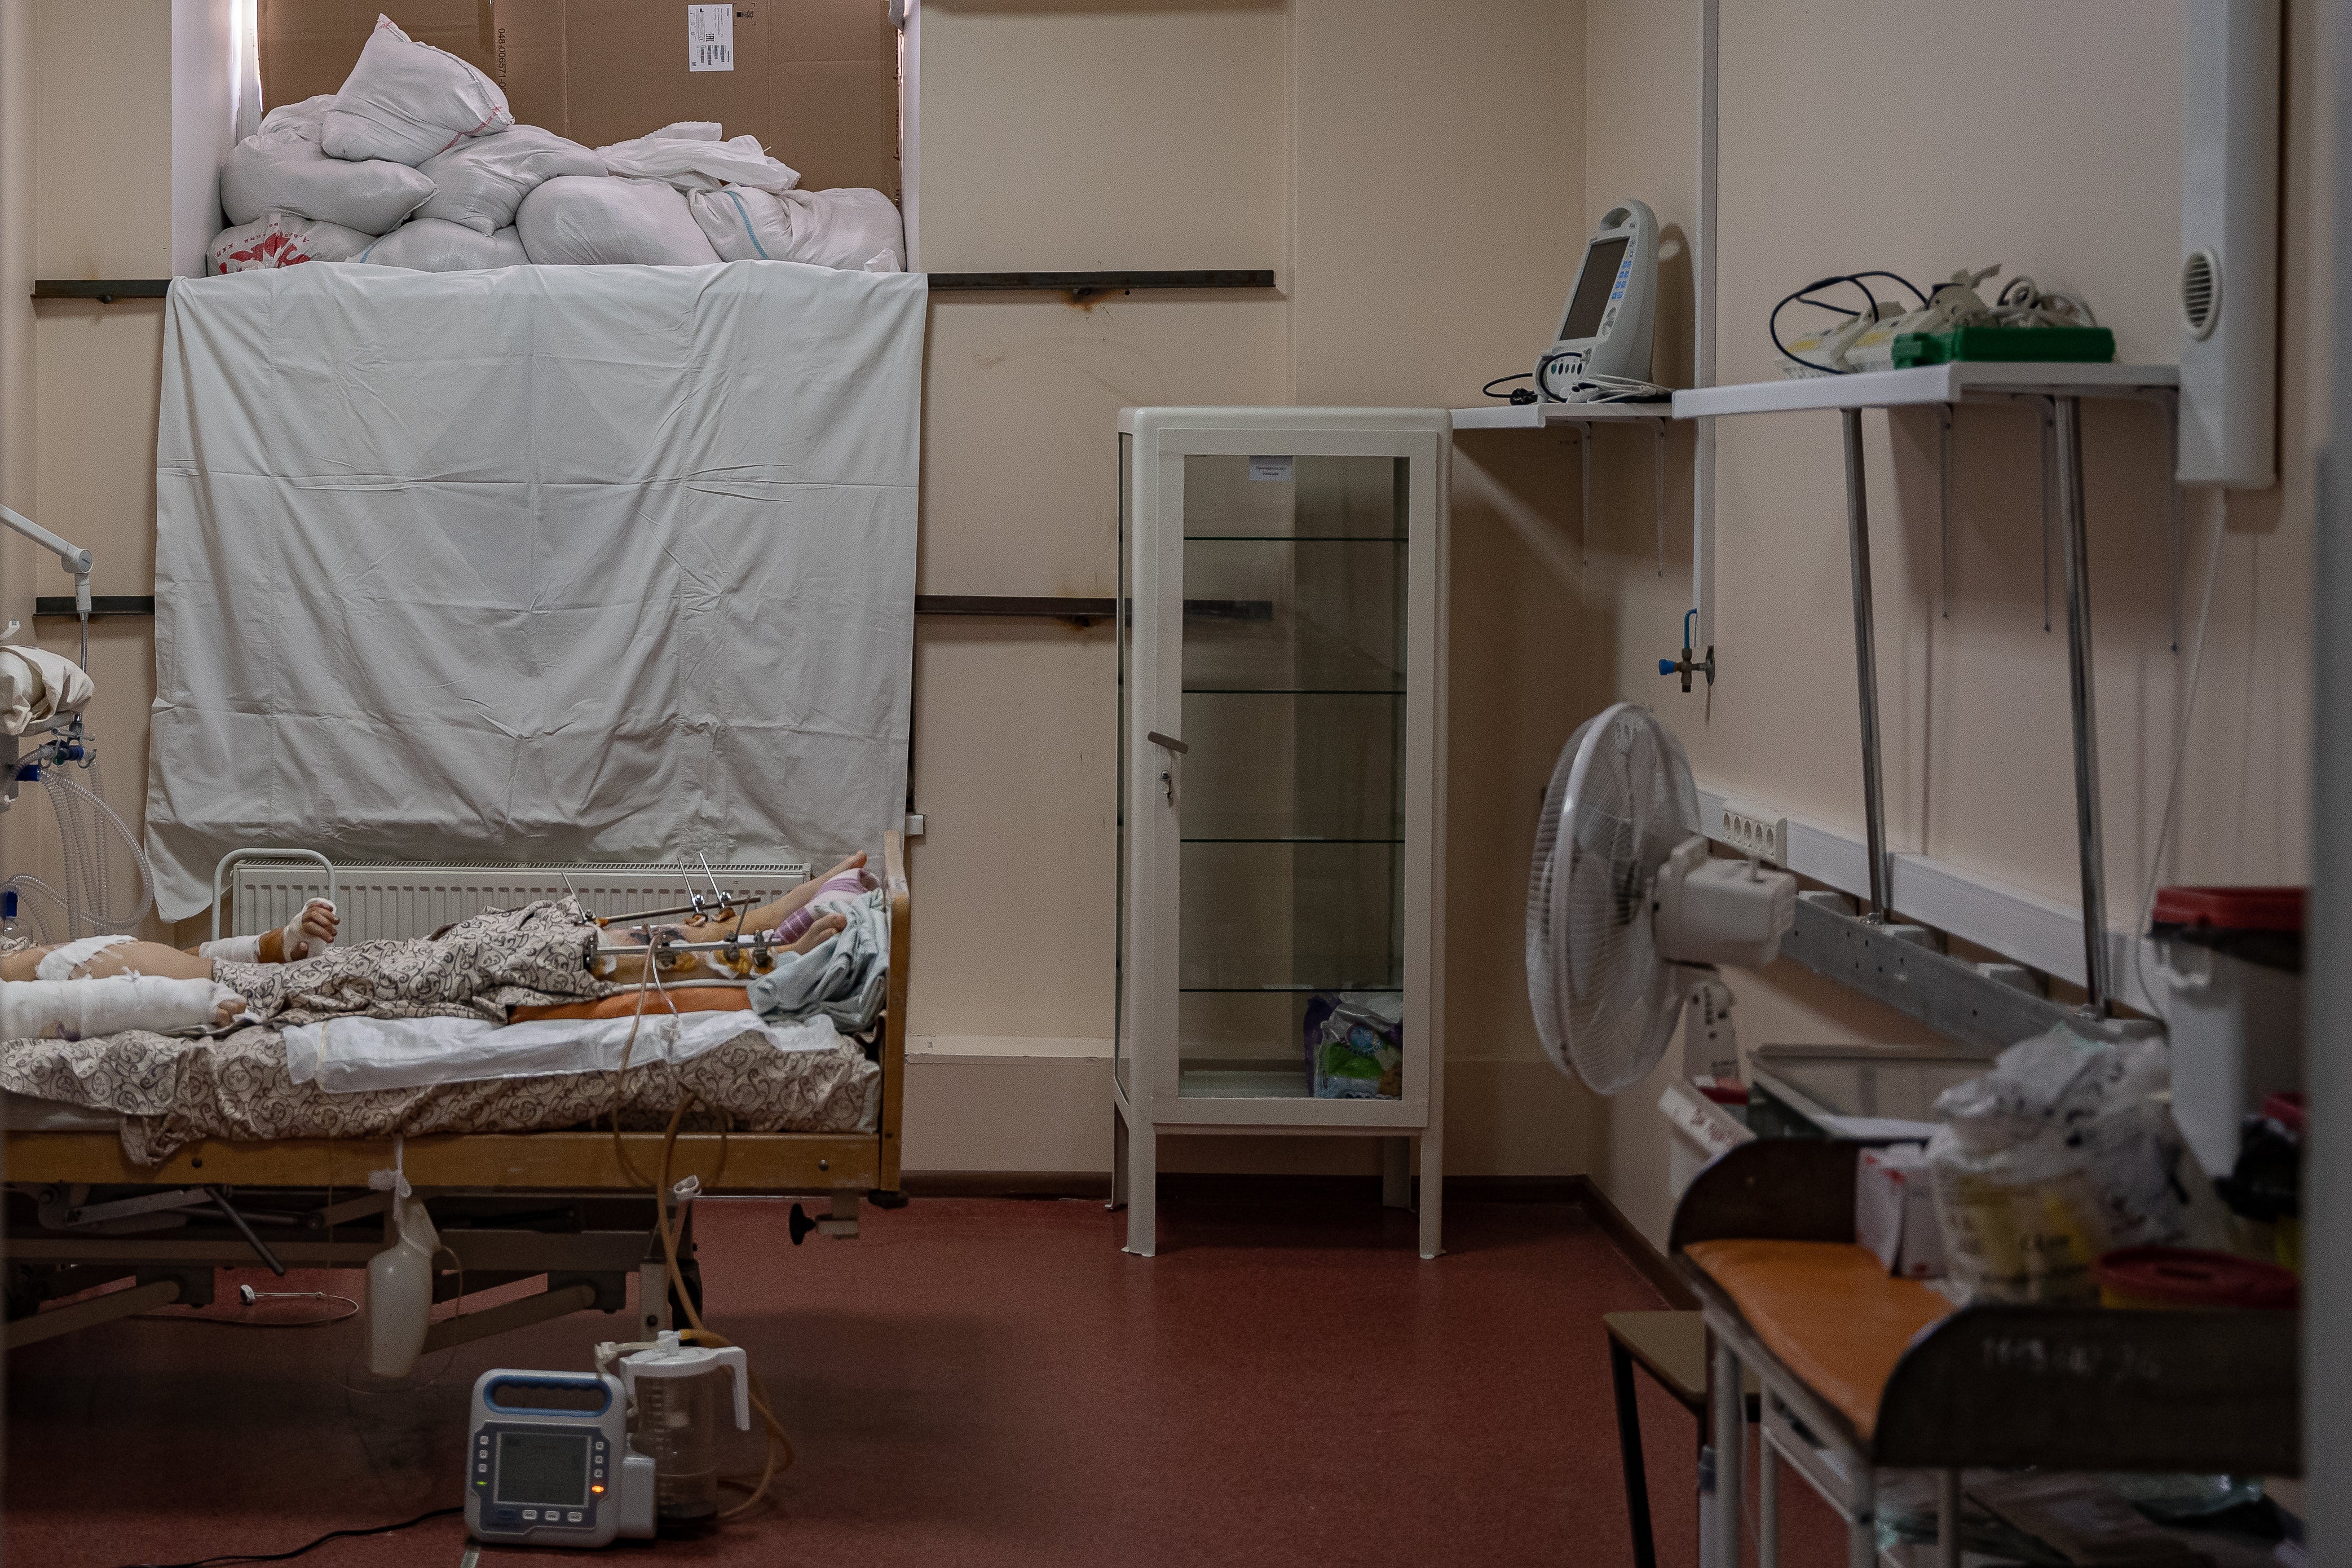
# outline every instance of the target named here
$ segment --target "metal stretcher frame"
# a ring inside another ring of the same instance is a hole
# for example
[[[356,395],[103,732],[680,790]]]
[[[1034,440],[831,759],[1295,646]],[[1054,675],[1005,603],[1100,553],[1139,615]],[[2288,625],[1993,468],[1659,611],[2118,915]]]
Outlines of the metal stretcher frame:
[[[885,883],[890,903],[889,968],[880,1053],[881,1095],[877,1126],[870,1134],[680,1133],[667,1173],[672,1185],[695,1176],[704,1195],[829,1197],[833,1212],[821,1226],[832,1234],[854,1234],[858,1201],[869,1196],[895,1204],[899,1191],[911,906],[901,834],[885,834]],[[159,1166],[143,1167],[126,1158],[115,1130],[11,1132],[5,1136],[5,1181],[11,1186],[86,1184],[90,1186],[369,1191],[369,1174],[394,1165],[395,1139],[302,1138],[248,1143],[213,1139],[188,1145]],[[650,1187],[622,1166],[612,1130],[432,1134],[400,1140],[399,1159],[412,1186],[426,1194],[651,1197]],[[210,1259],[218,1248],[123,1236],[105,1251],[192,1266]],[[356,1242],[293,1242],[279,1248],[289,1264],[311,1267],[363,1263],[373,1246],[353,1254]],[[618,1138],[638,1173],[661,1171],[665,1139],[661,1132],[624,1132]],[[581,1299],[566,1308],[553,1281],[536,1312],[513,1314],[509,1327],[595,1303]],[[644,1263],[649,1293],[661,1281],[656,1261]],[[64,1261],[72,1245],[68,1238],[47,1249]],[[499,1332],[482,1313],[476,1320],[481,1333]]]
[[[1725,1568],[1740,1562],[1744,1462],[1746,1410],[1737,1393],[1750,1372],[1763,1385],[1757,1520],[1759,1568],[1777,1568],[1777,1464],[1788,1463],[1845,1521],[1848,1568],[1878,1568],[1878,1469],[1937,1471],[1937,1538],[1931,1550],[1937,1568],[1960,1568],[1959,1517],[1963,1469],[2040,1468],[2070,1471],[2300,1474],[2300,1334],[2294,1313],[2125,1310],[2086,1306],[1982,1305],[1964,1308],[1923,1329],[1910,1343],[1880,1394],[1874,1430],[1867,1436],[1767,1346],[1735,1299],[1684,1250],[1713,1239],[1853,1243],[1857,1142],[1767,1137],[1733,1148],[1702,1170],[1678,1204],[1668,1243],[1676,1269],[1699,1297],[1712,1344],[1709,1395],[1716,1493],[1712,1539],[1702,1542],[1702,1563]]]

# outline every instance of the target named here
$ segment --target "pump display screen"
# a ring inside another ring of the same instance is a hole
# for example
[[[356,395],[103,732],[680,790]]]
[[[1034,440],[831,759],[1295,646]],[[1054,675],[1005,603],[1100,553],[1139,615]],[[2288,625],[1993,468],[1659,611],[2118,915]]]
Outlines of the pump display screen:
[[[583,1506],[588,1501],[591,1433],[563,1434],[511,1431],[499,1434],[498,1447],[496,1500],[502,1504]]]
[[[1612,293],[1621,264],[1631,239],[1622,236],[1596,242],[1589,246],[1576,290],[1558,336],[1560,341],[1574,341],[1593,337]]]

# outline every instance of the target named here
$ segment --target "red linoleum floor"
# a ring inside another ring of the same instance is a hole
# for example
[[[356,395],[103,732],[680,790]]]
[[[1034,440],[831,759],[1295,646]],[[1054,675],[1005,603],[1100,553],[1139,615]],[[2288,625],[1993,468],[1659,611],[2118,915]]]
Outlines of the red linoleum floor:
[[[1445,1259],[1417,1260],[1410,1218],[1364,1203],[1162,1198],[1162,1255],[1146,1261],[1118,1251],[1123,1220],[1091,1202],[919,1198],[899,1213],[868,1211],[860,1240],[786,1246],[782,1204],[709,1201],[697,1215],[711,1325],[745,1343],[800,1453],[771,1511],[707,1540],[614,1547],[618,1561],[644,1564],[1630,1564],[1601,1313],[1658,1306],[1656,1295],[1577,1208],[1540,1204],[1450,1204]],[[357,1323],[288,1331],[138,1320],[26,1348],[7,1363],[5,1547],[9,1564],[87,1568],[288,1549],[337,1526],[389,1522],[456,1500],[471,1380],[489,1365],[585,1369],[591,1345],[626,1320],[579,1315],[428,1359],[415,1386],[373,1385],[358,1364]],[[1643,1379],[1643,1410],[1661,1568],[1695,1564],[1693,1421]],[[463,1522],[450,1518],[390,1537],[335,1542],[298,1561],[309,1568],[457,1563]],[[1838,1560],[1834,1522],[1802,1487],[1783,1490],[1784,1549],[1791,1562]],[[562,1554],[489,1548],[483,1564],[563,1562]]]

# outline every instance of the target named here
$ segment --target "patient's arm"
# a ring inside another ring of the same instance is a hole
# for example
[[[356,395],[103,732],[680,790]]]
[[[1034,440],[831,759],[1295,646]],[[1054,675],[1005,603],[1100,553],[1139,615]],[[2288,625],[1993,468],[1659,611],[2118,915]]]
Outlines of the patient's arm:
[[[323,899],[312,899],[287,926],[252,937],[218,939],[184,951],[204,957],[267,964],[298,961],[316,955],[334,941],[339,930],[339,915],[332,904]]]

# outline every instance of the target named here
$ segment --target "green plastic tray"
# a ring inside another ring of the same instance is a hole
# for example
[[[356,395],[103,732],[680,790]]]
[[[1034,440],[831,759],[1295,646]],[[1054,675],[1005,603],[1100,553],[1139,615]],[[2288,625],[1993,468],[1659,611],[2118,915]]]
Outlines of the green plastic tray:
[[[2109,362],[2115,359],[2114,333],[2109,329],[2092,327],[1988,327],[1977,326],[1928,334],[1903,333],[1893,340],[1891,354],[1893,366],[1902,368],[1962,361]]]

